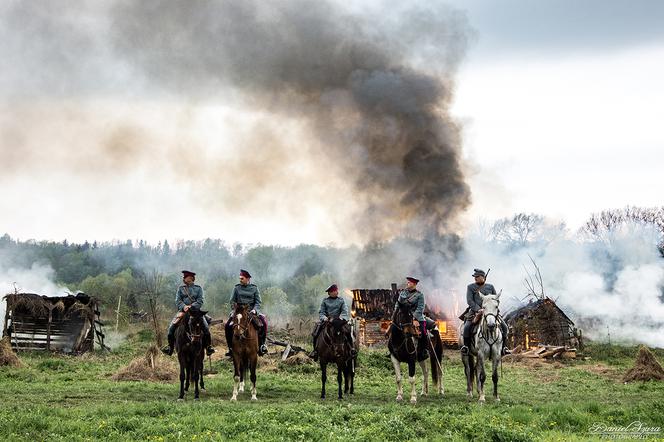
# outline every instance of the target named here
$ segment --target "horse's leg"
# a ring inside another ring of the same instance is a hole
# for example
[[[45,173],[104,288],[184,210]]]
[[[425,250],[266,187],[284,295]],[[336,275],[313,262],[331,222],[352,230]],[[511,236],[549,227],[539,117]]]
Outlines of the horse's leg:
[[[344,376],[345,367],[342,363],[338,362],[337,363],[337,372],[338,394],[338,399],[341,400],[343,399],[342,388],[343,374]]]
[[[199,381],[200,367],[199,363],[200,363],[198,355],[197,354],[193,361],[193,369],[192,371],[194,387],[194,400],[199,400]]]
[[[185,392],[184,386],[185,378],[185,367],[183,359],[179,359],[180,367],[180,393],[178,399],[179,400],[183,400]]]
[[[256,374],[257,360],[257,356],[255,352],[251,360],[250,367],[250,379],[252,384],[251,395],[251,400],[257,400],[256,391]]]
[[[354,380],[355,372],[356,358],[352,358],[350,364],[349,363],[350,383],[350,394],[354,396]]]
[[[325,386],[327,378],[326,370],[327,366],[327,362],[323,360],[323,358],[320,359],[321,375],[321,381],[322,385],[321,390],[321,399],[325,399],[326,395]]]
[[[423,377],[423,381],[421,393],[422,396],[428,396],[429,391],[428,374],[429,376],[427,362],[428,361],[424,360],[419,362],[422,370]],[[431,358],[432,360],[434,356],[432,354]]]
[[[240,378],[239,387],[239,392],[242,393],[244,392],[245,380],[245,378],[244,380],[246,368],[247,370],[246,363],[249,361],[245,361],[246,356],[243,356],[239,359],[243,360],[241,361],[239,373]]]
[[[477,386],[479,398],[479,403],[485,403],[484,384],[486,379],[484,355],[478,350],[477,367],[476,371],[477,375]]]
[[[348,361],[345,365],[344,370],[344,395],[347,395],[349,392],[350,371],[351,366],[352,362]]]
[[[401,369],[399,361],[397,360],[395,356],[391,354],[390,356],[395,370],[395,374],[397,387],[397,393],[396,400],[401,402],[403,395],[402,382]]]
[[[415,381],[416,367],[416,361],[413,357],[408,363],[409,381],[411,389],[410,402],[412,404],[416,404],[417,400]]]
[[[492,371],[493,391],[493,395],[496,401],[500,401],[498,393],[498,367],[500,363],[501,356],[500,355],[500,351],[503,349],[498,349],[498,353],[494,353],[494,357],[492,361]],[[494,352],[496,351],[494,348]]]
[[[235,354],[233,355],[234,375],[234,385],[233,392],[231,400],[236,401],[237,399],[238,391],[240,380],[240,361],[238,361],[239,357],[239,355]]]
[[[200,370],[199,378],[200,380],[200,388],[202,392],[206,392],[203,376],[205,360],[205,354],[204,351],[200,359],[200,366],[199,364]]]

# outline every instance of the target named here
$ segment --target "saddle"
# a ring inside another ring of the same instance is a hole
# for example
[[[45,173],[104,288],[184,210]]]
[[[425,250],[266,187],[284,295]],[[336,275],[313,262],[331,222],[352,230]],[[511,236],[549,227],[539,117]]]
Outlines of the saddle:
[[[255,315],[251,314],[250,317],[250,322],[256,330],[263,328],[263,323],[258,316],[259,315]]]

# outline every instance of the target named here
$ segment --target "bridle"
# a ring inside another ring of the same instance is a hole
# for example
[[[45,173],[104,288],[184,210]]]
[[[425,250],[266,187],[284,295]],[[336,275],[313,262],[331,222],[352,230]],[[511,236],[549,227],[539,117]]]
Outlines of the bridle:
[[[404,338],[401,342],[395,349],[395,353],[397,353],[406,345],[406,352],[410,355],[416,354],[416,346],[415,342],[414,333],[405,330],[408,328],[412,328],[412,316],[413,315],[409,316],[411,320],[408,322],[402,322],[396,323],[393,321],[391,321],[391,325],[397,329],[403,334]],[[412,345],[412,351],[408,347],[409,341]],[[402,313],[399,311],[398,317],[400,317]]]
[[[479,329],[479,336],[489,347],[489,357],[492,358],[493,345],[497,343],[499,339],[497,332],[499,326],[498,315],[491,313],[484,313],[482,319]],[[488,326],[487,321],[487,317],[494,317],[496,326],[492,329]]]
[[[236,322],[234,326],[236,330],[234,332],[233,336],[237,336],[241,340],[248,339],[248,330],[251,325],[251,321],[248,312],[248,308],[242,308],[242,313],[237,312],[236,308],[235,316]],[[246,324],[243,326],[241,323],[242,319],[246,319]],[[236,318],[241,315],[240,319]]]
[[[193,316],[189,314],[189,318],[187,322],[187,338],[188,336],[190,342],[193,343],[197,343],[201,340],[202,334],[201,328],[199,323],[198,333],[194,333],[192,330],[192,320],[197,319]]]
[[[323,337],[323,341],[327,347],[333,348],[336,357],[342,357],[344,354],[344,346],[343,331],[339,330],[338,334],[342,337],[341,342],[335,342],[337,341],[331,336],[331,332],[334,333],[334,325],[332,321],[328,321],[325,327]]]

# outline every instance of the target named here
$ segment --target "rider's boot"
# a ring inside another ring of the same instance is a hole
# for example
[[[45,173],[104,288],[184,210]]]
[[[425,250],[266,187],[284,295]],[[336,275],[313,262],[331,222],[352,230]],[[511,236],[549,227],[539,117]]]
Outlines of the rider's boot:
[[[225,337],[227,342],[228,350],[225,356],[230,357],[232,357],[232,340],[233,338],[232,333],[232,329],[228,330],[228,326],[225,329]]]
[[[268,350],[265,344],[266,340],[266,335],[264,331],[263,332],[259,332],[259,345],[258,356],[262,356],[268,353]],[[265,328],[261,329],[264,330],[264,329]]]
[[[317,334],[314,334],[313,339],[313,348],[312,352],[310,352],[308,356],[315,361],[317,361],[318,357],[318,353],[316,349]]]
[[[173,353],[175,337],[170,335],[168,335],[168,345],[162,348],[161,351],[165,354],[169,356],[171,356]]]

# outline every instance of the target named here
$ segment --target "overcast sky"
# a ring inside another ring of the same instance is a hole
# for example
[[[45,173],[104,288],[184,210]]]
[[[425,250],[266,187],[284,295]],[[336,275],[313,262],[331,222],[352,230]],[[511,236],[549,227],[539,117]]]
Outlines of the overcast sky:
[[[110,22],[95,7],[64,9],[16,8],[17,2],[7,2],[0,9],[0,55],[13,63],[0,74],[0,143],[5,165],[0,181],[0,192],[5,208],[0,230],[18,238],[87,240],[189,238],[220,237],[230,241],[294,244],[302,242],[344,244],[349,236],[334,229],[344,217],[354,216],[349,190],[338,176],[337,191],[317,190],[317,183],[334,179],[320,175],[320,165],[313,161],[292,171],[298,178],[298,189],[283,185],[273,192],[267,184],[257,199],[239,204],[214,204],[217,195],[191,196],[191,183],[181,184],[164,157],[141,157],[141,145],[187,163],[208,162],[222,156],[226,145],[248,143],[237,134],[271,118],[268,111],[244,115],[235,108],[232,93],[215,102],[166,95],[145,100],[146,77],[136,76],[129,62],[115,59],[96,46]],[[468,18],[467,49],[454,78],[453,116],[462,124],[463,154],[473,201],[463,220],[504,217],[516,212],[536,212],[566,221],[573,228],[579,227],[591,212],[628,205],[650,206],[663,205],[661,177],[664,164],[664,133],[660,127],[664,111],[664,1],[460,1],[449,3]],[[248,145],[249,158],[225,157],[228,166],[220,180],[232,175],[236,167],[251,168],[254,161],[261,161],[261,150]],[[101,135],[113,145],[113,167],[100,167],[92,146]],[[284,121],[284,114],[269,120],[287,137],[299,131],[298,121]],[[71,54],[63,61],[60,48],[70,45],[96,50]],[[283,196],[304,191],[311,204],[299,205]],[[187,159],[189,143],[206,144],[206,148]],[[298,149],[297,158],[307,157],[307,146]],[[185,140],[160,152],[159,146],[173,144],[174,139]],[[195,166],[180,173],[196,176]],[[81,33],[61,31],[71,25]],[[229,189],[241,199],[242,189]],[[208,175],[200,181],[216,180]]]

